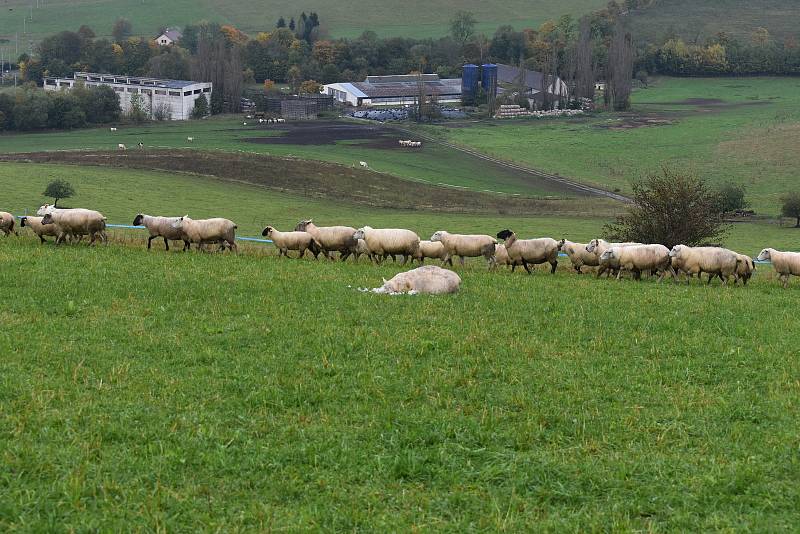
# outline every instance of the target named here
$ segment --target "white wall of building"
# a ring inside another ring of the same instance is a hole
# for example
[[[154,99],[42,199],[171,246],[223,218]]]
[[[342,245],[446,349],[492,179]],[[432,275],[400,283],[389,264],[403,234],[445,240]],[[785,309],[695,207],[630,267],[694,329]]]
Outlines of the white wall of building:
[[[73,87],[77,83],[82,83],[88,86],[108,85],[118,94],[120,101],[120,106],[123,113],[130,113],[132,97],[140,94],[151,117],[162,107],[168,109],[170,120],[184,120],[189,119],[194,108],[195,100],[204,94],[210,105],[212,90],[212,84],[208,82],[197,82],[181,87],[169,87],[169,80],[156,80],[145,78],[138,78],[107,75],[90,75],[76,74],[77,78],[46,78],[44,85],[44,90],[67,90]]]

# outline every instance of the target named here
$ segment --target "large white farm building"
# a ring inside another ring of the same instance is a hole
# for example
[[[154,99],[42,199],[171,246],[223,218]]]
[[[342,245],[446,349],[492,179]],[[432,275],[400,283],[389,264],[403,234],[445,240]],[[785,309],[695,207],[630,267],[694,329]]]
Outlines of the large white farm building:
[[[368,76],[364,82],[343,82],[324,85],[320,90],[321,93],[332,96],[339,102],[357,107],[364,106],[391,106],[413,104],[419,95],[420,76],[415,74],[408,75]],[[461,79],[441,79],[435,74],[423,74],[421,76],[426,98],[435,95],[440,103],[456,103],[461,101]]]
[[[203,93],[210,104],[213,85],[209,82],[157,79],[144,77],[126,76],[80,72],[75,72],[73,78],[48,77],[44,79],[44,89],[53,91],[72,88],[77,83],[82,83],[88,86],[109,85],[119,95],[121,108],[124,113],[129,112],[131,107],[131,98],[138,94],[142,96],[145,105],[151,116],[159,110],[167,112],[163,114],[173,120],[182,120],[189,119],[194,108],[195,100]]]

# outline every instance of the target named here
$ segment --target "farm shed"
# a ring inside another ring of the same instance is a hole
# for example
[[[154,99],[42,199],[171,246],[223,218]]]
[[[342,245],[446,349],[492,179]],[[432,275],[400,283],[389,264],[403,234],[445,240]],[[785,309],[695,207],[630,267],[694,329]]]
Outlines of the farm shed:
[[[357,107],[362,106],[392,106],[413,104],[420,93],[420,81],[426,97],[436,96],[441,103],[459,103],[461,98],[461,78],[443,79],[435,74],[426,74],[420,75],[412,74],[408,75],[368,76],[364,82],[343,82],[324,85],[319,92],[333,97],[339,102]]]

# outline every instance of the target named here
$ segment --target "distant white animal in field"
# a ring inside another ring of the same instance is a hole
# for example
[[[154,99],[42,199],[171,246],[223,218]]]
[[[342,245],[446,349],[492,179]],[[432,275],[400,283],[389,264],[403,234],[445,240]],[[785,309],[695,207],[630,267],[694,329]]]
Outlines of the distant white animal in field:
[[[118,145],[118,149],[121,150],[127,150],[127,148],[125,144],[119,143]]]
[[[115,127],[110,127],[110,131],[112,132],[116,132],[117,130],[117,128]]]
[[[244,125],[242,126],[247,126],[248,123],[246,122],[241,123]]]
[[[144,146],[143,142],[139,142],[138,145],[139,149],[143,149],[144,147]]]
[[[278,118],[277,121],[279,123],[285,123],[285,119],[281,118]]]
[[[249,119],[253,119],[253,116],[251,115],[247,115],[246,118]]]
[[[368,166],[367,162],[363,161],[360,161],[359,163],[360,167],[364,168],[368,168]]]
[[[187,137],[187,141],[189,142],[193,142],[194,140],[194,138],[192,137]]]
[[[398,274],[388,281],[384,280],[383,287],[372,289],[372,292],[380,294],[399,294],[403,293],[414,294],[420,293],[433,294],[450,294],[458,292],[460,285],[461,279],[455,272],[432,265],[428,265]]]
[[[259,118],[258,120],[259,124],[261,124],[265,121],[263,119]]]

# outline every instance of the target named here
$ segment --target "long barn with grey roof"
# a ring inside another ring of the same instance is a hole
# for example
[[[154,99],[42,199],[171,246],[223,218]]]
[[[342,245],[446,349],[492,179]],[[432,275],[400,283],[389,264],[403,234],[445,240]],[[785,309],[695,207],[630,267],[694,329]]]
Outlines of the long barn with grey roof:
[[[440,103],[455,103],[461,100],[461,79],[443,79],[435,74],[428,74],[418,75],[369,76],[362,82],[345,82],[323,85],[320,92],[334,97],[337,101],[357,107],[364,106],[392,106],[413,104],[420,94],[420,82],[426,97],[435,97]]]
[[[124,114],[131,110],[131,100],[135,95],[140,95],[147,110],[151,117],[160,113],[165,117],[175,120],[190,119],[197,98],[204,94],[210,104],[213,85],[209,82],[163,79],[82,72],[75,72],[73,78],[45,77],[43,86],[45,90],[69,90],[79,83],[89,86],[109,85],[119,96],[120,106]]]

